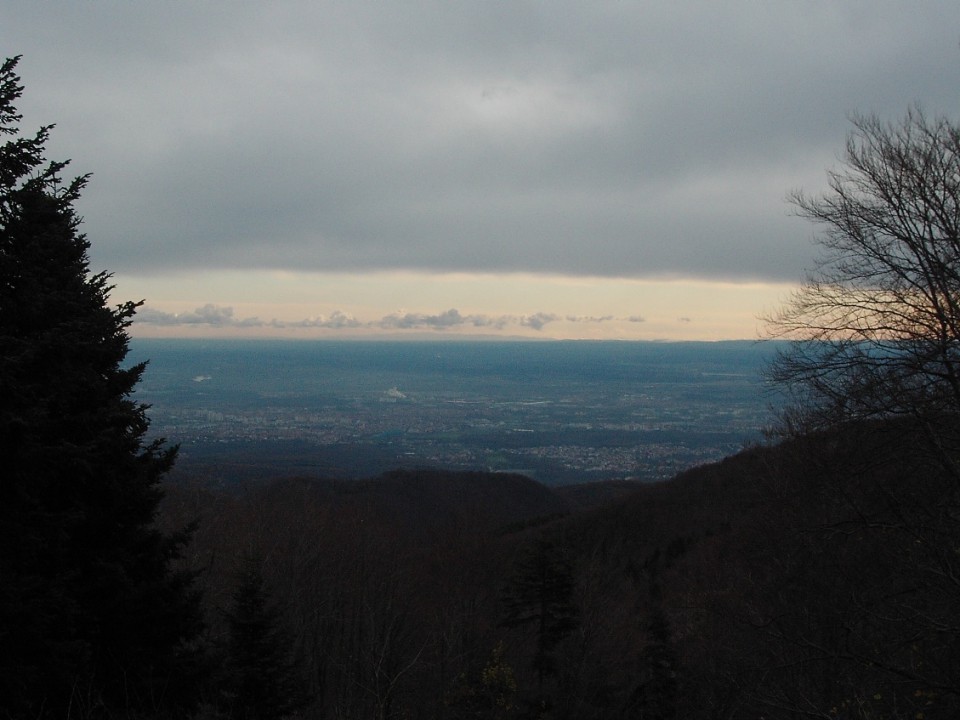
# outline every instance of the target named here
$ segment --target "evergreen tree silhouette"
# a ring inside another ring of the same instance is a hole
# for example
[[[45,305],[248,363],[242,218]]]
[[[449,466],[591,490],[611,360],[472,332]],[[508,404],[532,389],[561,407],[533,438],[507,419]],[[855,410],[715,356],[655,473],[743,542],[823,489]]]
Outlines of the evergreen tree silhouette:
[[[271,603],[261,571],[262,560],[257,556],[249,553],[243,553],[231,610],[227,614],[229,636],[224,689],[234,717],[250,720],[272,720],[282,718],[299,709],[305,704],[304,681],[292,658],[290,638],[283,629],[280,613]]]
[[[673,720],[677,717],[678,661],[670,645],[671,633],[667,619],[661,608],[655,608],[647,625],[648,641],[641,654],[641,677],[631,699],[637,717],[649,720]]]
[[[175,450],[158,441],[146,442],[146,408],[130,397],[144,370],[144,365],[124,366],[128,345],[127,329],[138,304],[129,302],[109,307],[109,274],[89,272],[87,239],[78,230],[80,220],[73,207],[88,179],[60,180],[66,163],[46,162],[43,149],[51,127],[43,127],[33,137],[19,137],[15,104],[23,90],[15,70],[19,57],[0,65],[0,133],[10,138],[0,148],[0,451],[4,466],[0,488],[0,716],[58,717],[150,709],[188,700],[182,674],[185,644],[199,632],[199,605],[188,575],[170,569],[186,537],[163,535],[153,524],[161,496],[158,482],[174,461]]]
[[[536,649],[532,664],[537,673],[538,690],[542,696],[545,677],[556,675],[557,667],[554,648],[579,625],[578,611],[573,601],[575,586],[572,567],[562,548],[548,539],[540,538],[519,557],[513,569],[513,573],[503,597],[506,613],[501,625],[508,628],[530,627],[536,635]]]

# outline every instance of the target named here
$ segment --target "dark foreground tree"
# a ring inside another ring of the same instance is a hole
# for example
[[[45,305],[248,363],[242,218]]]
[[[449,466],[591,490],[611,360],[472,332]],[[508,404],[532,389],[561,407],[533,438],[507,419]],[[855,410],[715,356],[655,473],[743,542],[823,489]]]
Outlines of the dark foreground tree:
[[[503,597],[506,613],[501,625],[508,628],[527,628],[532,630],[536,644],[531,664],[537,675],[538,692],[542,700],[545,678],[556,675],[559,670],[555,653],[556,646],[579,626],[578,610],[574,602],[575,581],[571,562],[564,548],[548,539],[540,538],[529,547],[516,560]]]
[[[670,645],[670,628],[666,617],[661,608],[654,608],[647,626],[647,642],[641,654],[641,674],[639,682],[632,695],[632,709],[638,717],[648,720],[673,720],[677,715],[678,681],[678,661]]]
[[[271,603],[261,570],[262,558],[245,552],[242,556],[231,608],[227,613],[229,635],[222,690],[226,696],[226,704],[231,710],[231,717],[247,720],[275,720],[289,716],[306,704],[305,682],[304,677],[292,655],[292,640],[283,628],[281,615]]]
[[[43,156],[49,126],[30,137],[19,137],[15,104],[22,92],[14,58],[0,66],[0,132],[9,139],[0,148],[0,453],[4,468],[0,485],[0,717],[70,717],[152,709],[186,699],[183,670],[185,644],[197,634],[199,616],[189,577],[171,570],[184,538],[165,536],[152,525],[161,495],[158,482],[174,461],[175,449],[144,440],[148,425],[144,407],[130,397],[145,367],[124,365],[128,349],[127,329],[137,305],[129,302],[111,308],[109,275],[89,272],[86,238],[77,231],[80,220],[72,208],[88,178],[62,182],[60,174],[66,163],[48,163]]]
[[[798,192],[792,199],[802,215],[820,224],[824,232],[817,238],[821,251],[817,266],[784,309],[770,319],[774,335],[795,341],[772,367],[772,378],[795,393],[805,423],[821,426],[852,419],[902,417],[913,418],[932,429],[960,410],[960,128],[946,119],[929,120],[918,110],[913,110],[898,124],[888,125],[873,117],[858,117],[847,144],[842,168],[829,174],[829,192],[813,198]],[[937,442],[947,442],[948,437],[940,432]]]
[[[935,707],[954,715],[960,691],[955,680],[960,656],[960,592],[960,267],[960,127],[945,119],[930,120],[916,109],[892,126],[870,117],[855,119],[841,169],[829,174],[830,189],[821,197],[793,196],[799,212],[821,226],[819,263],[789,304],[772,319],[774,333],[794,341],[772,366],[771,377],[796,397],[798,412],[787,415],[787,432],[819,430],[798,444],[797,468],[809,468],[804,501],[817,498],[822,508],[796,530],[805,543],[793,543],[794,558],[784,564],[781,583],[794,582],[794,590],[776,589],[789,600],[763,629],[778,642],[784,678],[773,683],[771,671],[758,692],[774,705],[804,714],[824,716],[856,707],[861,717],[934,717]]]

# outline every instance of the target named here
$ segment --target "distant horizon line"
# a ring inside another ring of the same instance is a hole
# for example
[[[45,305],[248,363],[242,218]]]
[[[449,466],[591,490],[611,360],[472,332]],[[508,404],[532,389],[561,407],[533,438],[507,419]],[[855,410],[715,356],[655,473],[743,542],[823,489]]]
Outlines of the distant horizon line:
[[[306,337],[276,336],[192,336],[188,335],[164,336],[139,336],[132,332],[130,342],[179,342],[268,343],[329,343],[346,342],[369,343],[487,343],[519,343],[542,344],[575,343],[588,344],[709,344],[713,345],[734,343],[747,344],[774,344],[781,341],[759,338],[699,339],[676,339],[664,338],[642,339],[616,338],[557,338],[549,337],[477,335],[418,335],[394,334]]]

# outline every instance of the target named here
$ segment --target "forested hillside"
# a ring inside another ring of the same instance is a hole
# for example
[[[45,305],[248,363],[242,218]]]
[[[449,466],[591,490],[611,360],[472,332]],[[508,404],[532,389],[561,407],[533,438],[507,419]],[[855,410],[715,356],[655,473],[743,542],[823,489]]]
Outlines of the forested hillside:
[[[230,611],[242,568],[253,557],[285,632],[307,715],[315,717],[552,717],[575,718],[662,717],[948,717],[956,710],[960,653],[955,622],[960,606],[955,584],[957,536],[950,518],[956,509],[952,480],[918,448],[917,438],[897,424],[869,424],[748,451],[661,484],[647,485],[591,509],[517,476],[402,471],[358,484],[293,479],[226,495],[183,484],[169,489],[164,516],[174,527],[195,516],[200,528],[191,547],[191,567],[202,571],[211,650],[228,653]],[[207,701],[224,710],[222,677],[211,684]]]

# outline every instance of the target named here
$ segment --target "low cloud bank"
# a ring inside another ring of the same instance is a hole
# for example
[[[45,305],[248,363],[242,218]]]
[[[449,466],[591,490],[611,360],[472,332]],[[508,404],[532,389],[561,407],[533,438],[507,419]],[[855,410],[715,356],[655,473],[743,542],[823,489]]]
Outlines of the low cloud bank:
[[[235,315],[232,307],[224,307],[209,303],[192,311],[177,313],[166,312],[149,307],[142,307],[134,319],[137,324],[168,327],[201,325],[213,328],[304,328],[341,329],[426,330],[444,331],[464,327],[502,329],[510,327],[520,327],[540,331],[549,324],[562,320],[569,323],[602,323],[615,320],[643,323],[643,318],[638,315],[625,318],[570,315],[564,317],[553,313],[539,312],[528,315],[508,315],[462,314],[456,307],[437,314],[409,313],[394,313],[373,321],[362,321],[337,309],[326,317],[322,315],[295,321],[274,319],[264,320],[257,317],[240,318]]]

